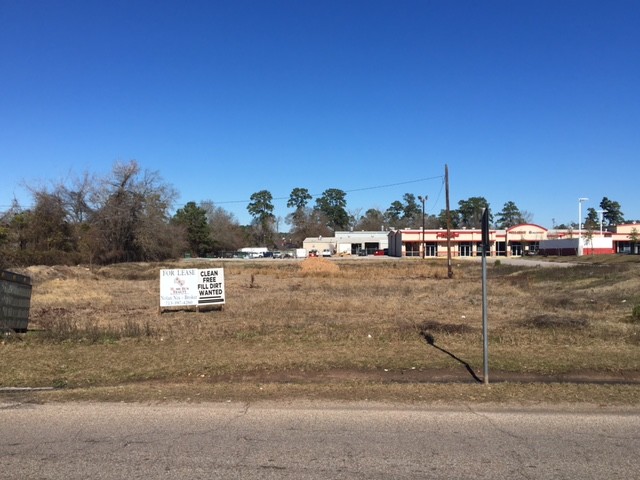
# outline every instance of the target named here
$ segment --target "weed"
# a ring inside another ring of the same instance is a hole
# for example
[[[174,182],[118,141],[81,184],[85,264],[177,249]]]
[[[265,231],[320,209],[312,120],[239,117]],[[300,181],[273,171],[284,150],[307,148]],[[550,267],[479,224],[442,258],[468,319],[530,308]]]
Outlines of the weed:
[[[418,332],[428,332],[452,335],[461,335],[473,333],[477,330],[466,324],[441,323],[436,321],[426,321],[416,326]]]
[[[131,319],[126,319],[123,328],[122,332],[122,336],[125,337],[135,338],[140,337],[144,335],[143,330],[139,323]]]
[[[0,328],[0,341],[3,345],[11,342],[22,341],[22,339],[20,335],[16,333],[13,329],[4,328]]]
[[[574,302],[574,298],[568,294],[565,295],[561,294],[550,294],[542,298],[542,302],[545,307],[550,307],[556,309],[566,309],[571,308]]]
[[[526,319],[521,322],[522,326],[539,329],[583,329],[589,327],[589,321],[584,318],[574,318],[560,317],[548,314],[539,315],[529,319]]]
[[[51,317],[40,318],[39,322],[40,328],[36,333],[36,339],[55,343],[62,342],[71,342],[95,344],[100,343],[112,343],[125,338],[153,337],[157,334],[148,320],[143,323],[133,319],[127,318],[122,325],[101,325],[94,317],[82,320],[73,319],[68,316],[56,316]]]
[[[52,381],[52,387],[59,389],[66,388],[68,385],[68,381],[62,378],[57,378]]]

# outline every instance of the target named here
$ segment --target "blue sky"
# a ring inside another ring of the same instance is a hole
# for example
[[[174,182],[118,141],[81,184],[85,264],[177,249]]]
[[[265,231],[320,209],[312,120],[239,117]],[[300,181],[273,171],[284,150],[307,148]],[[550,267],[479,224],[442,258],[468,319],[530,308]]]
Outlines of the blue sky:
[[[438,213],[445,205],[443,178],[445,163],[449,168],[452,208],[462,199],[483,195],[496,214],[508,200],[534,215],[533,222],[546,226],[577,221],[579,196],[591,198],[582,208],[596,207],[604,196],[619,202],[626,219],[640,219],[640,2],[634,1],[321,1],[85,1],[0,0],[0,210],[7,208],[15,196],[25,207],[32,201],[24,185],[40,185],[67,180],[86,171],[105,175],[116,161],[137,160],[143,168],[156,171],[180,193],[176,208],[189,201],[210,200],[233,213],[242,224],[250,221],[245,205],[252,193],[266,189],[276,198],[276,216],[287,216],[286,199],[293,188],[304,187],[316,195],[331,187],[347,191],[347,210],[385,209],[406,192],[429,196],[427,212]]]

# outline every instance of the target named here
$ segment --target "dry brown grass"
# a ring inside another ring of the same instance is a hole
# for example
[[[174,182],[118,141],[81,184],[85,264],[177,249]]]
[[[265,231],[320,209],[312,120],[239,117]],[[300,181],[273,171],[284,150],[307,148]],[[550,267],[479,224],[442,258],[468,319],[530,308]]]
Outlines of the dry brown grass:
[[[470,364],[479,374],[482,370],[481,301],[480,266],[472,263],[456,266],[454,279],[447,279],[445,262],[434,260],[313,259],[301,261],[219,261],[215,265],[225,267],[227,303],[222,311],[201,312],[183,311],[159,313],[158,270],[179,264],[118,265],[91,270],[79,267],[32,267],[23,271],[34,279],[30,332],[17,338],[5,338],[0,346],[3,361],[0,370],[0,386],[57,386],[76,389],[159,383],[194,385],[201,383],[238,385],[241,391],[261,379],[272,385],[286,383],[317,385],[336,395],[341,386],[358,399],[372,384],[399,385],[412,375],[410,383],[429,382],[434,372],[451,371],[459,381],[470,381],[462,365],[449,356],[426,344],[419,332],[430,332],[437,344]],[[640,264],[537,269],[489,266],[490,365],[495,378],[515,379],[520,375],[535,375],[527,379],[557,380],[559,375],[593,375],[593,379],[640,379],[640,325],[630,321],[633,307],[640,303]],[[341,372],[340,376],[325,380],[331,372]]]

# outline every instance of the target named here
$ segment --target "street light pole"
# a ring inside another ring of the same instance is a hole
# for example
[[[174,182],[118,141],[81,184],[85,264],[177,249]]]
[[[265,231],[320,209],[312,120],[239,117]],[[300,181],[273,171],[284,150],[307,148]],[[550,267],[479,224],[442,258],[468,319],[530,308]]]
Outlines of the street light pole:
[[[607,210],[604,210],[602,209],[597,211],[598,214],[599,212],[600,218],[600,236],[604,235],[603,234],[603,214],[607,212]]]
[[[426,248],[425,241],[425,203],[428,199],[428,195],[423,197],[424,196],[419,195],[418,198],[422,203],[422,258],[425,259],[425,253]]]
[[[578,199],[579,205],[579,211],[578,234],[578,256],[582,256],[582,203],[583,203],[589,200],[589,199],[585,197],[582,197]]]

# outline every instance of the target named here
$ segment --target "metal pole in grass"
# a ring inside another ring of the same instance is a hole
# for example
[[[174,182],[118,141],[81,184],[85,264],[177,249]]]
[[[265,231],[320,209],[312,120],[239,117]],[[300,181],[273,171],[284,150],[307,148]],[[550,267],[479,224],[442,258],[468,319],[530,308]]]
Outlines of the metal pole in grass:
[[[451,214],[450,210],[449,189],[449,185],[448,166],[449,165],[445,164],[445,181],[446,203],[446,208],[447,248],[448,279],[453,278],[452,259],[451,252]]]
[[[489,208],[484,208],[482,216],[482,319],[483,341],[483,383],[487,386],[489,383],[488,347],[488,305],[487,298],[486,255],[489,248]]]

